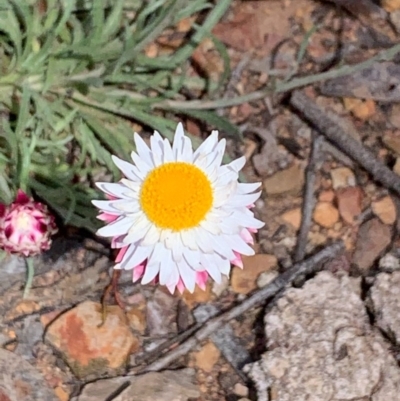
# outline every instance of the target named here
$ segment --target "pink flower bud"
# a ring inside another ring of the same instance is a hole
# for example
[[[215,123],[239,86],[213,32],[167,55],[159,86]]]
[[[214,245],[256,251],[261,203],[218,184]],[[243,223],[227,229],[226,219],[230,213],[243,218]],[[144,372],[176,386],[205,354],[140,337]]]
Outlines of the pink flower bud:
[[[26,257],[32,256],[49,249],[51,244],[51,236],[58,231],[53,217],[45,205],[30,198],[22,191],[22,190],[18,190],[15,201],[9,205],[0,204],[0,248],[8,252],[22,255]]]

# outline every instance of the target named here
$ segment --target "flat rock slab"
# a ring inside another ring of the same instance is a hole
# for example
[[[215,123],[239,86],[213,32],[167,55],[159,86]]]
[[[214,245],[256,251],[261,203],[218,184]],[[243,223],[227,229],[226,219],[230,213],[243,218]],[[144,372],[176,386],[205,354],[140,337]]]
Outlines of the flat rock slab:
[[[377,276],[374,284],[370,291],[370,297],[377,325],[382,330],[397,344],[400,344],[400,272],[398,271],[390,274],[386,273],[382,273]]]
[[[246,366],[246,370],[254,381],[258,390],[258,401],[269,401],[270,397],[275,401],[332,401],[355,400],[384,401],[397,399],[400,391],[400,370],[386,343],[380,334],[370,326],[365,307],[360,297],[360,281],[344,275],[338,277],[324,270],[300,289],[290,289],[265,316],[266,325],[267,351],[258,362]]]
[[[11,352],[0,348],[0,401],[59,401],[51,389],[47,385],[40,373],[25,360]]]
[[[70,401],[95,401],[112,399],[114,401],[186,401],[189,399],[196,399],[200,396],[200,392],[193,383],[194,379],[194,370],[190,369],[184,369],[176,371],[150,372],[139,376],[119,377],[97,381],[86,385],[80,395]]]

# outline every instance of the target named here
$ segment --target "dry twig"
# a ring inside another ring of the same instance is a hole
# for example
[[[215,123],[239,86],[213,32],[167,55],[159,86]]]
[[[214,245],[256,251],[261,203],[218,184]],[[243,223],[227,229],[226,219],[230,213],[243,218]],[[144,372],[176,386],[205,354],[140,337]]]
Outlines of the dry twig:
[[[292,106],[300,112],[304,118],[334,145],[351,158],[363,167],[366,171],[370,173],[375,180],[381,183],[385,187],[392,190],[400,196],[400,177],[393,172],[376,158],[374,154],[363,146],[363,145],[345,132],[322,108],[317,105],[301,91],[297,91],[292,94],[290,102]]]
[[[295,265],[291,268],[280,275],[270,283],[253,294],[238,305],[227,311],[207,321],[194,335],[171,351],[162,356],[156,361],[137,373],[142,373],[152,371],[160,371],[179,358],[185,355],[193,349],[202,341],[206,339],[229,321],[241,315],[247,311],[263,303],[274,296],[301,275],[309,274],[316,271],[321,268],[322,263],[337,256],[344,249],[342,241],[325,248],[315,255],[303,262]]]
[[[302,208],[302,218],[294,256],[294,261],[299,262],[304,259],[308,236],[312,221],[312,216],[315,204],[314,191],[316,174],[316,170],[321,148],[323,137],[314,133],[313,136],[314,139],[308,165],[306,171],[306,180]]]

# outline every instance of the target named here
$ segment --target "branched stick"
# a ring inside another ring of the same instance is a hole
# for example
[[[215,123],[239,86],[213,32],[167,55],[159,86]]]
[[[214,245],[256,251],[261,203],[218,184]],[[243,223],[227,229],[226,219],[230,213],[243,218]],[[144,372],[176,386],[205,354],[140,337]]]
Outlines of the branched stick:
[[[293,107],[298,110],[309,123],[313,126],[333,144],[352,159],[362,166],[366,171],[370,173],[375,180],[381,183],[387,188],[392,190],[400,196],[400,177],[378,160],[372,152],[367,149],[359,142],[343,130],[326,112],[303,93],[298,90],[292,94],[290,102]]]
[[[294,256],[294,262],[299,262],[304,259],[308,236],[312,222],[312,216],[315,203],[314,191],[316,175],[316,170],[321,148],[323,137],[317,134],[313,134],[314,141],[313,142],[308,165],[306,171],[306,180],[302,208],[302,218]]]
[[[193,349],[202,341],[206,339],[229,321],[240,316],[249,310],[261,304],[275,295],[301,275],[309,274],[318,270],[324,262],[335,257],[344,250],[343,242],[338,242],[325,248],[302,263],[296,264],[291,268],[280,275],[273,281],[262,288],[246,299],[240,304],[216,317],[209,320],[194,335],[171,351],[162,356],[156,361],[137,373],[142,373],[152,371],[159,371],[163,369],[180,357],[185,355]]]

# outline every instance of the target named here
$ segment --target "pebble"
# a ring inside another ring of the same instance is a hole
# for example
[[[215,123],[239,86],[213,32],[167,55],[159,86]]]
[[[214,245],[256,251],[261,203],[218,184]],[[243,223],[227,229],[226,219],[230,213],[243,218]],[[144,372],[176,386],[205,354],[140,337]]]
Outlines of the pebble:
[[[389,149],[395,153],[399,156],[400,154],[400,137],[399,135],[395,135],[391,133],[387,133],[389,134],[385,134],[382,138],[383,144]]]
[[[316,206],[313,214],[313,218],[316,223],[323,227],[328,228],[333,227],[335,223],[339,220],[339,213],[336,207],[332,203],[328,202],[318,202]]]
[[[348,187],[338,189],[336,193],[337,197],[337,201],[339,213],[344,222],[348,224],[352,225],[360,214],[362,210],[362,206],[363,192],[360,187]]]
[[[247,397],[249,393],[249,389],[244,385],[241,383],[236,383],[234,386],[233,390],[234,394],[240,397]]]
[[[281,216],[282,220],[286,223],[290,224],[297,231],[300,227],[302,215],[301,208],[295,208],[284,212]]]
[[[342,187],[355,186],[356,184],[356,179],[354,174],[352,170],[347,167],[338,167],[340,168],[333,169],[331,172],[332,185],[335,190]]]
[[[304,182],[304,169],[300,165],[294,164],[294,165],[284,170],[278,172],[272,176],[264,180],[263,183],[265,191],[268,196],[272,196],[289,195],[287,194],[295,195],[301,192]]]
[[[131,333],[128,322],[122,310],[117,306],[108,306],[105,322],[99,327],[102,322],[102,305],[91,301],[85,301],[60,316],[50,324],[46,332],[45,340],[53,346],[64,358],[75,375],[80,378],[91,376],[97,377],[103,374],[117,371],[125,366],[128,356],[139,347],[139,340]]]
[[[194,353],[195,365],[199,368],[208,373],[212,371],[219,359],[221,354],[220,350],[215,346],[213,342],[209,341],[197,352]]]
[[[261,273],[257,279],[257,287],[260,288],[261,288],[272,282],[279,274],[277,271],[272,271],[268,272],[265,272]]]
[[[400,10],[396,10],[390,14],[390,20],[393,25],[398,33],[400,33]],[[398,124],[397,128],[400,128],[400,121]],[[395,124],[391,121],[394,126]],[[398,121],[398,120],[399,119],[395,120]]]
[[[232,270],[231,281],[231,285],[234,292],[240,294],[247,294],[257,288],[257,279],[261,273],[270,271],[276,268],[277,264],[277,259],[275,256],[266,254],[259,254],[252,256],[244,256],[242,257],[244,268],[234,267]]]
[[[381,5],[385,10],[389,12],[393,12],[400,9],[400,0],[381,0]]]
[[[324,202],[333,202],[335,198],[335,193],[333,190],[329,189],[328,190],[324,190],[319,194],[318,199],[319,201]]]
[[[353,258],[353,263],[357,266],[361,273],[367,273],[372,267],[375,261],[383,251],[387,248],[391,241],[391,231],[389,227],[381,222],[378,218],[374,218],[363,223],[360,227],[357,238]]]
[[[371,207],[374,214],[385,224],[392,225],[396,220],[396,207],[391,197],[390,196],[386,196],[379,200],[372,203]]]

